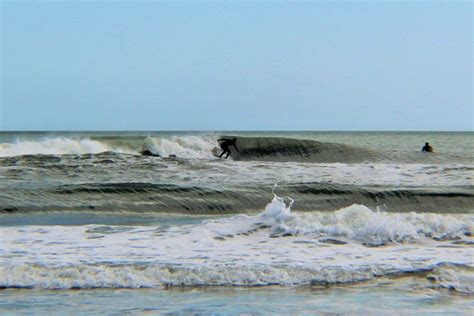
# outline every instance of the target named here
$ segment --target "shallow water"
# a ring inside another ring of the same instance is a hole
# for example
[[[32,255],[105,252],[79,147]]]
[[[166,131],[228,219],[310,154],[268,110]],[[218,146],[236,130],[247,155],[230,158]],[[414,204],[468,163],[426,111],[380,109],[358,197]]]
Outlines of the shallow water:
[[[368,282],[354,284],[350,286],[302,287],[268,287],[248,288],[244,287],[190,288],[173,288],[164,290],[148,289],[104,289],[57,291],[45,290],[25,290],[11,289],[0,291],[0,309],[9,314],[26,314],[30,313],[56,315],[56,314],[95,315],[154,314],[177,315],[310,315],[318,314],[331,315],[344,313],[362,315],[374,314],[435,315],[468,315],[473,308],[472,297],[456,293],[449,290],[440,290],[430,285],[429,281],[424,281],[421,276],[397,278],[383,278]]]

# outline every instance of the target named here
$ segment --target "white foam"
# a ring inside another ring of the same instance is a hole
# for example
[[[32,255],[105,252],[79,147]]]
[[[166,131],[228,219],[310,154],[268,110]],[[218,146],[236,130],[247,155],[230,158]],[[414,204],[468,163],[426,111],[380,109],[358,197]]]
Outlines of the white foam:
[[[474,233],[473,216],[467,215],[456,218],[453,216],[428,213],[388,213],[372,211],[365,206],[355,204],[332,213],[320,212],[302,214],[293,217],[284,223],[279,225],[279,230],[288,234],[321,236],[319,235],[341,236],[373,246],[382,245],[392,242],[416,242],[427,238],[440,239],[453,239]]]
[[[273,188],[272,192],[274,196],[271,202],[267,204],[264,211],[260,216],[265,217],[273,218],[279,222],[283,222],[291,218],[291,208],[295,201],[289,197],[286,198],[290,201],[287,206],[285,202],[285,199],[278,196],[274,192],[278,184],[275,184]]]
[[[240,215],[225,219],[206,222],[201,226],[197,228],[207,232],[214,232],[216,236],[220,236],[247,233],[254,230],[263,224],[271,228],[271,234],[281,236],[285,235],[319,237],[342,237],[371,246],[380,246],[388,243],[421,242],[428,239],[441,240],[452,240],[461,238],[474,234],[474,215],[463,215],[455,216],[429,213],[391,213],[374,211],[363,205],[354,205],[332,212],[291,213],[292,199],[287,206],[282,198],[275,195],[273,199],[266,207],[264,212],[256,216],[250,216]]]
[[[147,146],[153,151],[158,153],[160,156],[165,157],[172,155],[182,158],[215,159],[215,158],[212,152],[217,143],[216,138],[212,136],[173,136],[169,137],[147,137],[146,142]]]
[[[133,227],[90,225],[82,226],[26,226],[0,227],[1,244],[0,255],[0,287],[80,288],[97,287],[156,287],[164,285],[295,285],[360,281],[387,274],[430,270],[446,263],[465,266],[474,266],[472,251],[468,244],[472,238],[464,235],[473,230],[473,215],[459,217],[431,214],[394,214],[378,213],[358,204],[332,213],[294,214],[284,200],[275,195],[273,199],[261,214],[253,216],[243,215],[204,221],[199,224],[165,227],[161,226],[139,226]],[[456,279],[444,277],[439,284],[452,284]],[[454,242],[450,240],[435,241],[437,235],[441,239],[462,238]],[[337,240],[336,244],[327,244],[328,237]],[[365,245],[387,245],[384,247],[369,247]],[[470,280],[462,289],[472,285]]]
[[[231,265],[179,266],[153,265],[108,265],[104,264],[88,265],[79,264],[75,265],[53,266],[20,264],[15,266],[0,267],[0,277],[7,276],[0,283],[4,287],[21,287],[58,289],[81,288],[132,288],[170,286],[205,286],[247,286],[276,285],[288,286],[310,284],[344,283],[367,280],[379,275],[389,274],[396,270],[392,267],[361,267],[352,269],[345,267],[316,267],[292,265],[271,266],[263,265],[235,266]]]
[[[46,138],[41,140],[33,141],[18,140],[12,143],[4,143],[0,144],[0,157],[43,154],[48,155],[75,154],[95,154],[107,151],[112,151],[120,153],[138,154],[138,150],[134,150],[120,147],[115,147],[107,143],[87,138],[76,138],[57,137],[55,138]],[[174,155],[181,158],[215,159],[212,152],[217,143],[215,137],[211,136],[172,136],[168,137],[146,137],[144,146],[163,157]]]
[[[23,155],[33,155],[40,154],[49,155],[74,154],[99,153],[112,150],[109,146],[100,142],[88,139],[74,139],[61,137],[59,138],[44,139],[40,141],[19,141],[12,143],[4,143],[0,144],[0,157]]]

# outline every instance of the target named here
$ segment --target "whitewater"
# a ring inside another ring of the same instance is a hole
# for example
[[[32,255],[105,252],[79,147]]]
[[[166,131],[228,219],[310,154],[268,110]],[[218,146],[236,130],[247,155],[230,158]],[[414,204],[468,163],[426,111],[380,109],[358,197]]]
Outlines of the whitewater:
[[[346,283],[370,279],[376,276],[428,271],[438,268],[458,266],[467,267],[474,264],[469,248],[474,228],[472,215],[457,218],[428,214],[386,214],[373,211],[361,205],[354,205],[330,214],[312,214],[308,216],[292,214],[290,208],[281,197],[275,196],[262,213],[254,216],[240,215],[222,219],[206,220],[198,224],[171,227],[161,226],[115,226],[93,225],[60,227],[56,226],[35,226],[2,228],[4,248],[1,253],[0,287],[23,287],[57,289],[109,287],[152,287],[184,285],[188,286],[287,285]],[[456,280],[451,284],[438,284],[473,294],[474,288],[469,279],[466,283]],[[386,246],[380,250],[371,247]]]
[[[393,309],[410,314],[465,314],[473,308],[474,282],[474,146],[471,133],[279,132],[94,132],[17,133],[0,133],[0,310],[8,314],[36,313],[55,314],[55,307],[62,304],[64,313],[89,314],[105,313],[211,313],[217,310],[224,314],[306,314],[321,310],[337,313],[373,314],[388,313]],[[222,137],[237,137],[238,152],[233,149],[229,160],[217,158],[221,151],[216,140]],[[420,153],[421,146],[428,140],[436,149],[433,155]],[[142,156],[144,149],[155,156]],[[260,303],[251,305],[256,296]]]

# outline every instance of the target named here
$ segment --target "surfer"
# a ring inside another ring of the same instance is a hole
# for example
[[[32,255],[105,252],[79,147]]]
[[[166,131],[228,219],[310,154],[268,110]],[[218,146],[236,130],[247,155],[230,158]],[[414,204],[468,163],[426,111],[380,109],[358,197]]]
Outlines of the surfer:
[[[233,137],[235,138],[229,139],[224,139],[226,138],[218,139],[219,145],[223,151],[219,156],[220,159],[226,152],[228,154],[224,157],[226,160],[231,153],[231,152],[229,147],[232,146],[239,152],[239,151],[236,145],[237,138]]]
[[[433,149],[431,145],[427,142],[426,142],[422,149],[422,152],[433,152]]]

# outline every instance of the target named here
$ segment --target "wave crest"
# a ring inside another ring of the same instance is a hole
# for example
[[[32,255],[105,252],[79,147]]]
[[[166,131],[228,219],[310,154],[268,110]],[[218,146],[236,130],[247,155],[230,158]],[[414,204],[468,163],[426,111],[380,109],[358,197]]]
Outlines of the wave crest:
[[[4,143],[0,144],[0,157],[5,157],[25,155],[61,155],[74,154],[78,155],[87,154],[97,154],[110,151],[112,152],[139,155],[143,150],[147,149],[156,154],[163,157],[174,155],[180,158],[203,159],[214,159],[213,150],[217,144],[216,137],[210,136],[179,136],[159,137],[153,136],[125,137],[105,137],[77,138],[59,137],[36,140],[17,140],[11,143]]]
[[[79,154],[86,154],[90,153],[94,154],[113,150],[105,144],[98,141],[87,139],[89,138],[81,139],[74,139],[61,137],[59,138],[45,139],[38,141],[19,141],[12,143],[6,143],[0,144],[0,157],[16,156],[23,155],[46,155]],[[117,151],[124,151],[119,149],[114,149]]]
[[[374,276],[392,273],[395,268],[371,267],[362,267],[355,269],[344,267],[330,267],[317,268],[282,265],[277,266],[261,265],[238,266],[222,265],[187,267],[176,265],[143,265],[111,264],[54,266],[46,265],[22,265],[0,267],[0,275],[9,275],[7,279],[0,279],[0,287],[7,288],[15,287],[24,288],[66,289],[77,288],[147,288],[179,286],[252,286],[275,285],[289,286],[296,285],[348,283],[372,279]]]
[[[206,222],[203,227],[195,228],[201,231],[212,232],[217,236],[223,237],[229,235],[250,234],[262,228],[269,228],[273,237],[298,236],[310,236],[324,241],[325,237],[342,237],[347,240],[335,240],[335,242],[345,243],[350,240],[362,243],[367,246],[381,246],[391,243],[418,242],[424,239],[443,240],[452,240],[474,235],[474,222],[472,216],[467,215],[461,218],[445,215],[429,213],[389,213],[374,211],[363,205],[354,204],[334,212],[297,213],[291,213],[292,200],[287,206],[282,198],[275,195],[273,199],[266,207],[264,212],[256,216],[239,215],[226,219]]]
[[[402,276],[409,273],[418,273],[423,274],[428,271],[427,279],[434,281],[436,286],[449,289],[468,294],[474,294],[474,278],[473,267],[462,265],[442,264],[422,269],[409,266],[401,267],[386,265],[378,265],[353,267],[349,266],[331,266],[315,267],[286,264],[276,265],[219,265],[196,266],[137,264],[94,264],[56,265],[20,264],[18,265],[0,266],[0,276],[9,276],[0,278],[0,288],[28,288],[61,289],[120,288],[168,288],[176,286],[264,286],[273,285],[288,286],[340,284],[367,281],[377,277],[395,275]]]

